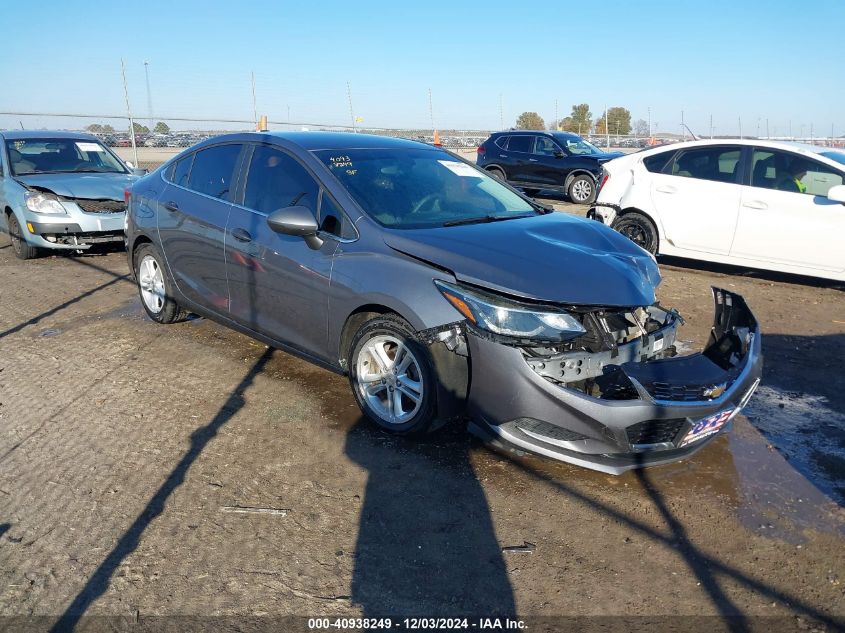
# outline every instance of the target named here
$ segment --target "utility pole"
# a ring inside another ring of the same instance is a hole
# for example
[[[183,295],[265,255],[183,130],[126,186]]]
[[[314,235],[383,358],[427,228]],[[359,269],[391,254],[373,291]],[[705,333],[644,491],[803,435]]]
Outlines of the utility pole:
[[[560,124],[558,116],[558,101],[559,100],[555,99],[555,115],[554,119],[555,123],[555,130],[558,131],[560,130]]]
[[[769,120],[767,116],[766,121],[766,136],[767,140],[770,140],[769,127]]]
[[[144,61],[145,75],[146,82],[147,100],[148,109],[149,125],[151,130],[153,130],[155,125],[153,115],[153,109],[151,95],[150,81],[148,69],[149,64],[148,61]]]
[[[648,115],[648,137],[651,138],[652,136],[651,112],[651,110],[650,105],[647,109]]]
[[[606,148],[610,148],[609,137],[609,125],[608,108],[606,104],[605,109],[605,121],[606,143]]]
[[[813,123],[811,123],[810,126],[810,141],[811,145],[813,143],[814,135]]]
[[[251,72],[252,99],[253,105],[254,115],[254,119],[257,130],[258,124],[258,120],[256,98],[255,85],[255,81],[254,72]]]
[[[739,137],[741,141],[743,138],[742,128],[742,124],[741,115],[738,119],[739,125]]]
[[[712,112],[710,115],[710,138],[712,141],[713,137],[713,129],[714,131],[713,125],[713,121]]]
[[[351,94],[351,88],[350,83],[351,82],[347,81],[347,90],[348,100],[352,125],[353,133],[357,132],[356,128],[356,124]]]
[[[681,110],[681,118],[682,136],[682,140],[685,141],[686,139],[686,129],[684,121],[684,112],[685,111]]]
[[[499,103],[500,125],[500,129],[504,131],[505,125],[504,127],[503,108],[503,97],[501,92],[499,95]]]
[[[131,111],[130,103],[128,95],[128,90],[126,78],[124,61],[121,57],[121,63],[123,82],[129,127],[132,150],[133,150],[134,167],[138,168],[138,158],[135,137],[134,123]]]
[[[791,118],[788,123],[788,136],[792,139],[794,140],[792,136],[792,127]]]
[[[435,131],[435,126],[433,114],[433,110],[432,91],[429,87],[428,91],[429,111],[432,131]]]

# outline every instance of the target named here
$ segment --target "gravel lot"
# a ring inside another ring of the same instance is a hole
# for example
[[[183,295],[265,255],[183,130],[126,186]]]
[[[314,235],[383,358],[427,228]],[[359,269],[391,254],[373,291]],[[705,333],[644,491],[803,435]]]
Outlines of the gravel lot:
[[[732,616],[734,625],[767,631],[805,629],[818,621],[830,631],[845,615],[845,292],[826,284],[674,261],[661,262],[665,279],[658,297],[687,317],[680,338],[692,347],[704,345],[712,314],[709,286],[720,285],[743,294],[763,325],[766,366],[763,387],[733,430],[686,462],[613,477],[533,457],[499,453],[469,437],[459,423],[422,443],[385,436],[362,421],[345,380],[203,319],[162,327],[145,318],[121,252],[17,261],[4,234],[0,237],[0,616],[51,616],[44,620],[20,619],[12,630],[46,627],[59,615],[68,626],[84,615],[125,617],[129,623],[150,616],[411,615],[646,616]],[[702,620],[705,630],[718,630],[717,621]]]

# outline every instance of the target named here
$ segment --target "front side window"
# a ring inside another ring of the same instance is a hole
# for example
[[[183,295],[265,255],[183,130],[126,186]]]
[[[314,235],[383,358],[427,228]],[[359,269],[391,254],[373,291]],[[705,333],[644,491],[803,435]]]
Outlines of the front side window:
[[[508,145],[508,151],[526,153],[530,153],[532,150],[533,141],[534,137],[529,135],[515,135],[510,137]]]
[[[368,215],[383,226],[400,229],[429,228],[476,220],[496,220],[535,215],[540,213],[524,199],[481,170],[459,160],[447,152],[432,148],[402,148],[398,149],[362,149],[322,150],[314,152]],[[511,144],[515,138],[532,138],[511,136]]]
[[[59,138],[55,139],[40,139],[19,139],[6,141],[6,147],[9,159],[11,174],[18,176],[51,173],[67,173],[71,172],[88,173],[126,173],[126,169],[120,161],[97,140]]]
[[[672,167],[672,175],[690,178],[728,183],[738,183],[741,152],[740,148],[724,147],[706,147],[702,148],[681,151],[677,156]]]
[[[242,148],[241,144],[224,144],[199,151],[194,155],[193,164],[190,168],[187,187],[200,193],[224,200],[230,200],[238,157]]]
[[[843,174],[828,166],[800,155],[778,150],[755,149],[752,156],[752,186],[756,187],[815,196],[827,196],[829,189],[834,186],[843,184]]]
[[[552,139],[542,136],[538,136],[535,143],[534,152],[535,154],[547,156],[554,156],[556,152],[560,152],[560,149]]]
[[[351,222],[331,197],[324,190],[321,196],[318,223],[320,231],[345,239],[354,239],[356,234]]]
[[[291,206],[304,206],[310,209],[316,217],[319,191],[319,185],[303,166],[290,155],[275,147],[264,145],[255,147],[251,160],[244,191],[244,206],[268,215],[274,211]]]

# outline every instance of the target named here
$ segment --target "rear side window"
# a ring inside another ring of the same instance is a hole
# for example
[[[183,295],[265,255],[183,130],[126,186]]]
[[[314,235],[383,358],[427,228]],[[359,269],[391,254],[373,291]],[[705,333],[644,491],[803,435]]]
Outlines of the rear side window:
[[[532,150],[534,136],[520,135],[518,136],[511,136],[508,145],[508,150],[514,152],[530,153]]]
[[[672,174],[677,176],[729,183],[737,183],[741,152],[740,148],[730,147],[707,147],[704,148],[680,151],[676,158],[672,167]]]
[[[255,148],[252,157],[244,191],[244,206],[269,215],[273,211],[290,206],[305,206],[313,212],[316,219],[319,190],[319,185],[301,164],[288,154],[271,146],[262,145]]]
[[[184,187],[188,186],[188,178],[194,158],[194,154],[191,154],[175,163],[168,171],[168,180],[174,184]]]
[[[502,137],[498,137],[495,141],[495,145],[499,147],[501,149],[506,150],[508,145],[508,141],[509,137],[507,136],[500,136]]]
[[[671,159],[675,156],[676,152],[674,151],[665,151],[653,155],[643,159],[643,163],[648,171],[655,173],[659,173],[662,172]]]
[[[193,190],[220,199],[227,200],[231,199],[231,190],[237,162],[242,146],[238,144],[227,144],[213,147],[200,151],[195,154],[188,181],[188,187]]]

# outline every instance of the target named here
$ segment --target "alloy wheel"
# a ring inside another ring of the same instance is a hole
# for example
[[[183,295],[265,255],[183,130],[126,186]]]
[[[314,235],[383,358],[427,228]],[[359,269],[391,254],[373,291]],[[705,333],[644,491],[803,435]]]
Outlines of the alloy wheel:
[[[141,292],[142,298],[148,309],[152,312],[157,314],[163,309],[165,300],[165,291],[163,273],[156,259],[150,255],[145,255],[140,263],[138,274],[138,282]]]
[[[411,349],[394,336],[380,335],[368,340],[357,356],[355,382],[362,399],[367,403],[372,412],[385,422],[391,424],[402,424],[413,418],[420,408],[423,400],[424,388],[420,363]]]
[[[576,202],[583,202],[589,199],[592,193],[592,184],[587,180],[579,180],[574,185],[572,189],[572,196]]]

